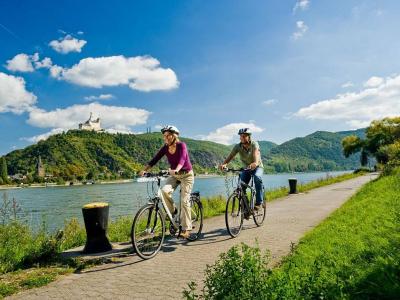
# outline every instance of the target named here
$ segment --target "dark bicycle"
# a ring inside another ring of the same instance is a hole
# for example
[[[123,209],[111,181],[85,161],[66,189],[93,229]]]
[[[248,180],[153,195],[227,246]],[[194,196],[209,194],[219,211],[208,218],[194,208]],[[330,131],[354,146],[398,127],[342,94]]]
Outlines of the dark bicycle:
[[[166,229],[166,225],[165,214],[169,222],[169,233],[174,236],[179,235],[181,231],[180,218],[180,204],[178,212],[175,216],[169,210],[161,192],[161,179],[168,176],[168,171],[162,171],[158,173],[146,173],[144,177],[153,178],[157,186],[156,196],[151,198],[149,203],[140,208],[136,214],[132,225],[131,234],[131,239],[133,247],[138,255],[144,259],[149,259],[155,256],[161,248],[164,240]],[[190,195],[192,229],[187,240],[194,241],[200,237],[203,225],[203,209],[199,192],[195,192]],[[159,207],[161,203],[162,208]]]
[[[229,234],[233,237],[237,237],[239,234],[243,226],[243,219],[249,219],[251,215],[254,221],[257,226],[261,226],[265,220],[266,212],[265,198],[263,204],[259,210],[255,210],[255,195],[256,191],[254,185],[254,179],[252,175],[251,180],[248,184],[242,181],[240,177],[240,172],[247,170],[245,169],[232,169],[228,168],[224,171],[229,172],[238,173],[238,179],[236,188],[233,192],[229,197],[227,201],[225,213],[225,220],[227,229]],[[246,192],[247,188],[250,189],[250,200]]]

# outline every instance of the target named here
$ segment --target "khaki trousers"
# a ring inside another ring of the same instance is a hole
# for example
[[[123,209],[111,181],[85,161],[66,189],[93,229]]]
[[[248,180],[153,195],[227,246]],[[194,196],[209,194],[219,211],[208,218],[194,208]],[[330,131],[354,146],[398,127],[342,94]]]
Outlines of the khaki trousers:
[[[190,196],[193,186],[194,181],[194,177],[193,170],[185,174],[171,176],[167,178],[164,185],[161,190],[163,196],[165,200],[167,206],[171,213],[172,214],[175,208],[174,202],[172,198],[172,194],[179,184],[180,181],[181,186],[180,201],[181,199],[180,215],[180,219],[181,225],[183,230],[192,230]]]

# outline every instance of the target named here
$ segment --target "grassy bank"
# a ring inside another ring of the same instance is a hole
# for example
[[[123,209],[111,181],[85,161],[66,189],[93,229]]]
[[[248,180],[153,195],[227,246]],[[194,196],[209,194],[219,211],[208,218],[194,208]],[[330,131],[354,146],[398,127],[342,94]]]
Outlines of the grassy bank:
[[[197,293],[193,284],[186,294],[187,299],[328,299],[398,299],[400,294],[400,176],[399,174],[382,177],[369,183],[332,215],[304,237],[276,269],[268,269],[269,256],[261,253],[259,249],[241,245],[231,249],[206,271],[205,293]]]
[[[64,250],[83,245],[86,239],[85,229],[76,219],[72,219],[65,224],[62,232],[50,234],[44,230],[34,233],[28,226],[15,222],[5,225],[0,225],[0,297],[14,293],[19,290],[46,284],[61,274],[72,272],[78,268],[83,268],[82,264],[78,261],[65,261],[60,258],[60,253]],[[111,241],[115,242],[130,241],[130,232],[132,221],[132,217],[122,217],[109,223],[108,234]],[[223,214],[225,210],[226,199],[221,196],[202,199],[205,218]],[[353,178],[361,174],[346,174],[337,177],[327,178],[299,186],[299,191],[305,192],[313,188]],[[273,191],[268,191],[266,196],[269,201],[285,196],[288,192],[288,188],[281,188]]]

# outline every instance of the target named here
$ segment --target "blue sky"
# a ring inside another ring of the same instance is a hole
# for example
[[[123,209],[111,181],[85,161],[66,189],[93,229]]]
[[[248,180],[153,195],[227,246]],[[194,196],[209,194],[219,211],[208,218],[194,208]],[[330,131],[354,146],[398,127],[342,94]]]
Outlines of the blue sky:
[[[338,131],[358,128],[368,125],[371,120],[400,114],[400,40],[398,36],[400,5],[399,1],[317,1],[309,0],[277,1],[100,1],[93,2],[75,1],[16,1],[0,0],[0,155],[24,147],[54,133],[78,127],[78,123],[86,120],[91,112],[100,117],[105,128],[111,132],[144,132],[149,125],[155,131],[161,124],[174,124],[181,129],[183,136],[232,144],[237,139],[236,130],[241,127],[252,127],[258,139],[280,143],[297,136],[303,136],[318,130]]]

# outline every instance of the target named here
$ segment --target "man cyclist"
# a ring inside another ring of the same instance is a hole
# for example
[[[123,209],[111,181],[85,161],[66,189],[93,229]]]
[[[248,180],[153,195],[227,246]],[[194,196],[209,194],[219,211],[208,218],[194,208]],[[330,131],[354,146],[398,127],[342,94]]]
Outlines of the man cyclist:
[[[240,173],[240,177],[243,182],[248,183],[253,175],[255,184],[256,194],[256,203],[254,209],[257,210],[261,209],[262,205],[263,205],[264,191],[262,179],[263,171],[263,165],[261,159],[261,155],[259,145],[256,141],[251,141],[251,132],[250,128],[243,128],[239,130],[238,134],[240,137],[240,143],[236,144],[229,155],[225,160],[220,166],[221,170],[226,168],[228,163],[239,153],[241,161],[246,169]]]

